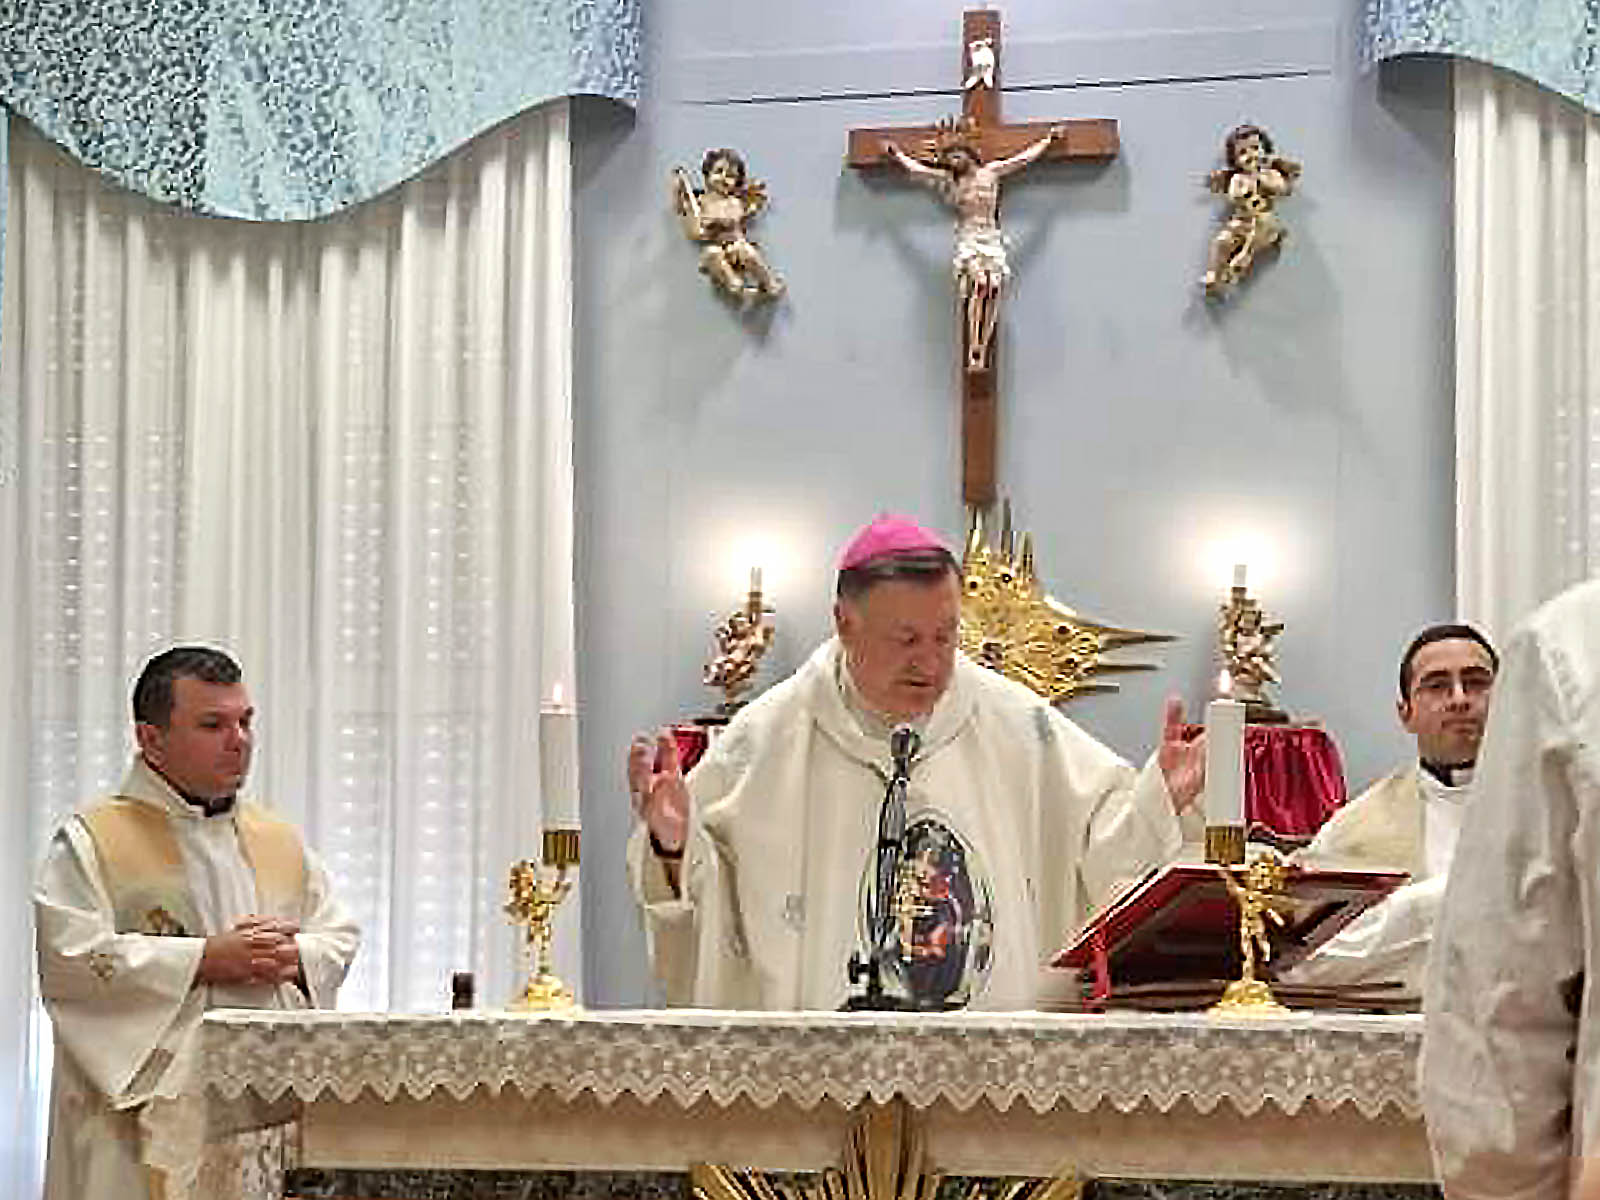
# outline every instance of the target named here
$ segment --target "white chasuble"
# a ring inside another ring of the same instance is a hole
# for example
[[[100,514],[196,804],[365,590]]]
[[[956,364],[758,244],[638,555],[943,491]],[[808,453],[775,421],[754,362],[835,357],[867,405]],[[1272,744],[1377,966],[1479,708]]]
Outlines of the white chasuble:
[[[917,893],[901,908],[908,985],[928,1007],[960,1003],[987,1010],[1036,1007],[1041,973],[1049,957],[1118,886],[1177,855],[1184,838],[1162,775],[1153,762],[1138,772],[1027,689],[958,656],[951,683],[925,722],[909,778],[905,859]],[[680,895],[674,895],[641,825],[629,847],[630,868],[645,915],[652,959],[672,1004],[751,1009],[836,1009],[853,992],[846,965],[862,944],[865,876],[872,870],[879,812],[891,764],[886,730],[854,713],[841,682],[840,645],[832,638],[798,671],[741,712],[689,776],[692,806]]]
[[[41,993],[54,1028],[56,1045],[46,1200],[124,1200],[157,1195],[163,1172],[152,1172],[146,1155],[165,1101],[181,1094],[190,1040],[205,1010],[216,1007],[290,1008],[331,1006],[360,937],[329,893],[325,874],[291,827],[246,803],[213,817],[184,801],[138,757],[117,794],[66,820],[51,841],[34,894]],[[277,916],[297,923],[304,984],[206,986],[195,981],[205,939],[250,915]]]

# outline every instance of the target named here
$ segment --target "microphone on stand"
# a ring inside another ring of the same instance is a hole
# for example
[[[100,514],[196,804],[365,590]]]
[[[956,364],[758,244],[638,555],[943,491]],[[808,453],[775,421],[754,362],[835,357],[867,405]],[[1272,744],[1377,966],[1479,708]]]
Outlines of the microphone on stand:
[[[906,1001],[883,991],[883,978],[891,954],[898,958],[898,925],[894,908],[895,894],[903,855],[906,824],[906,793],[912,761],[920,748],[920,736],[912,725],[899,725],[892,732],[890,742],[892,769],[880,809],[876,850],[874,884],[868,896],[866,957],[853,953],[847,966],[847,976],[852,983],[865,982],[865,992],[846,998],[845,1010],[896,1010],[914,1007]]]
[[[920,735],[912,725],[899,725],[893,731],[889,740],[895,775],[902,779],[908,779],[911,761],[920,749]]]

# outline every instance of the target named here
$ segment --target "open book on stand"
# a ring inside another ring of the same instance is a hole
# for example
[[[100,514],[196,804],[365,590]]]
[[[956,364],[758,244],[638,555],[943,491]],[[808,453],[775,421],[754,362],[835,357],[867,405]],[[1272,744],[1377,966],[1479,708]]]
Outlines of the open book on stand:
[[[1210,1006],[1242,971],[1238,909],[1216,865],[1178,862],[1155,870],[1094,916],[1052,961],[1054,967],[1077,972],[1083,1010],[1119,1007],[1182,1009]],[[1268,980],[1280,1001],[1292,1007],[1328,1007],[1380,1012],[1416,1007],[1416,997],[1397,984],[1376,983],[1349,987],[1299,987],[1276,982],[1278,977],[1409,878],[1398,871],[1305,869],[1291,865],[1277,906],[1283,917],[1282,925],[1269,924],[1273,953],[1257,972]]]

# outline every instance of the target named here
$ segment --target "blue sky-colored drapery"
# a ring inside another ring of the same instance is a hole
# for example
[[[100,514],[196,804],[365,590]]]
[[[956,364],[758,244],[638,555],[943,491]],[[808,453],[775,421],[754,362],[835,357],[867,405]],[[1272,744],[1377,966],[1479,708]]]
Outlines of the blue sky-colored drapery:
[[[295,220],[323,216],[391,189],[485,129],[546,100],[585,93],[634,104],[639,92],[640,0],[0,0],[0,101],[78,158],[139,193],[205,213],[258,220]]]
[[[1600,0],[1367,0],[1364,29],[1365,51],[1371,61],[1418,53],[1435,53],[1467,57],[1519,73],[1593,111],[1600,112]]]

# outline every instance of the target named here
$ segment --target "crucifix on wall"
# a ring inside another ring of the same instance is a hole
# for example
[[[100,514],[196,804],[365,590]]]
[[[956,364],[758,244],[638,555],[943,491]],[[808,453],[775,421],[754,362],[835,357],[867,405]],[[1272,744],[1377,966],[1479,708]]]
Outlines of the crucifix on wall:
[[[956,244],[953,266],[960,302],[962,390],[963,498],[969,506],[986,509],[995,499],[996,402],[996,334],[1001,298],[1009,273],[1005,242],[998,223],[1001,179],[1037,161],[1112,158],[1119,148],[1116,121],[1104,119],[1006,124],[1000,117],[1000,19],[996,10],[968,10],[963,17],[962,71],[963,109],[961,117],[931,126],[851,129],[846,162],[855,169],[897,166],[913,177],[929,184],[956,210]]]

